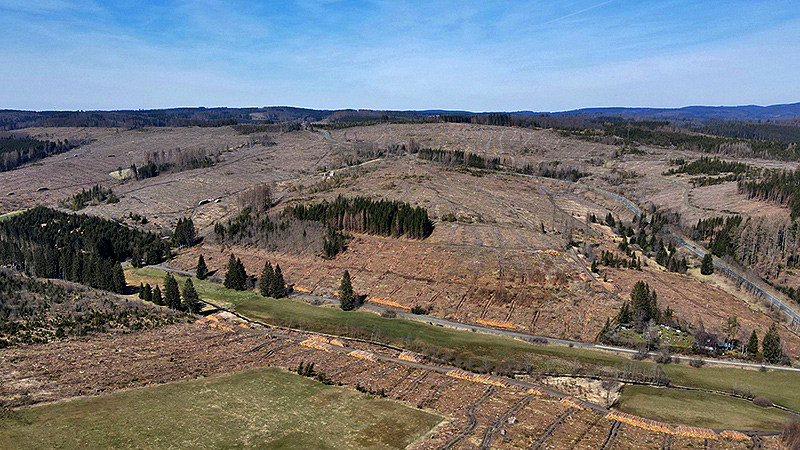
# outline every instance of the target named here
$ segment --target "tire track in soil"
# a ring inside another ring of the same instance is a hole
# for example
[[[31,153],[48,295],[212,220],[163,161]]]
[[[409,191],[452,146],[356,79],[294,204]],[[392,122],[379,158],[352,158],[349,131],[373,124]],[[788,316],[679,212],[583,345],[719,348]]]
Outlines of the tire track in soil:
[[[673,435],[664,433],[664,438],[661,445],[660,450],[671,450],[672,443],[673,439]]]
[[[412,380],[408,387],[404,389],[398,397],[404,396],[412,392],[417,388],[419,384],[429,376],[430,372],[426,370],[421,369],[417,375],[417,377]]]
[[[466,408],[467,420],[467,427],[460,432],[444,445],[439,450],[449,450],[451,449],[464,438],[474,431],[478,424],[478,420],[475,411],[493,395],[498,388],[495,386],[490,386],[481,397]]]
[[[506,421],[508,420],[511,415],[516,413],[526,405],[534,396],[534,394],[529,394],[514,404],[491,425],[486,431],[479,447],[482,450],[488,450],[495,435]]]
[[[570,414],[573,410],[568,409],[562,413],[551,423],[547,427],[539,438],[531,445],[530,450],[541,450],[544,444],[552,435],[556,430],[564,421]]]
[[[619,430],[621,427],[622,423],[618,421],[614,421],[614,422],[610,428],[605,440],[601,446],[599,450],[610,450],[612,447],[618,434]]]

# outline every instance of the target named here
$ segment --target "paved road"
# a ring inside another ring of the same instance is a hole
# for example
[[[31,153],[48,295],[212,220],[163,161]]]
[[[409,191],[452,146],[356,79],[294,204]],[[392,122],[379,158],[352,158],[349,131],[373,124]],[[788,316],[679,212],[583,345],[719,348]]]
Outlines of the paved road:
[[[626,354],[635,354],[640,352],[631,349],[569,340],[512,331],[496,329],[461,323],[424,315],[419,315],[380,306],[366,304],[361,309],[377,312],[392,311],[398,316],[439,326],[468,331],[478,332],[512,338],[521,339],[530,342],[544,342],[594,350],[611,351]],[[705,363],[748,368],[764,368],[785,371],[800,372],[800,368],[754,364],[732,361],[726,361],[706,358],[702,359]],[[289,296],[304,299],[318,300],[329,303],[338,304],[340,300],[321,296],[295,292]],[[179,270],[159,265],[150,265],[146,267],[187,276],[194,276],[193,272]],[[673,356],[683,361],[698,359],[696,357],[680,356]],[[220,277],[209,277],[208,279],[214,281],[222,281]],[[659,354],[650,351],[649,356],[654,357]]]

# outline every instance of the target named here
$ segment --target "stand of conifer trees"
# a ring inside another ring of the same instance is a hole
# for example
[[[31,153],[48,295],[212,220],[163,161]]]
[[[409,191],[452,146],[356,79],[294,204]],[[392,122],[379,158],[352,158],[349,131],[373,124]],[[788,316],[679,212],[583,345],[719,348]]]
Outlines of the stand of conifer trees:
[[[319,204],[290,206],[284,210],[284,215],[301,220],[307,220],[323,222],[338,230],[345,230],[387,236],[401,236],[417,239],[424,239],[432,233],[433,228],[426,209],[421,207],[413,207],[407,203],[395,201],[380,200],[376,201],[365,197],[346,198],[340,195],[332,203],[325,200]]]
[[[12,265],[32,275],[51,278],[58,278],[81,283],[93,287],[123,293],[125,286],[124,274],[119,262],[131,257],[136,253],[147,264],[157,264],[162,260],[165,249],[164,245],[155,234],[131,228],[117,222],[86,215],[69,214],[40,206],[0,222],[0,264]]]

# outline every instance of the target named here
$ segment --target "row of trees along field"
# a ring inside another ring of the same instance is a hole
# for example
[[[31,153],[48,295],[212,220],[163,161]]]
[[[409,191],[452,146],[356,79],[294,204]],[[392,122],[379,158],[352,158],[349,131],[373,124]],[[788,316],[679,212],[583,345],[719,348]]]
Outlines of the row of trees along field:
[[[0,172],[8,171],[16,168],[26,163],[31,162],[53,155],[65,152],[75,147],[75,146],[67,140],[54,142],[52,141],[46,141],[25,137],[6,136],[8,137],[0,137]]]
[[[167,273],[164,278],[164,291],[163,295],[159,285],[153,287],[148,283],[139,285],[139,298],[146,301],[161,306],[167,306],[171,309],[193,313],[198,313],[202,308],[202,303],[191,279],[187,278],[184,284],[182,291],[179,289],[177,281],[171,274]]]
[[[257,286],[260,294],[267,297],[282,298],[286,296],[287,290],[286,283],[280,265],[276,264],[274,268],[270,262],[266,261],[258,281]],[[252,288],[256,286],[256,281],[254,277],[247,274],[244,266],[240,259],[231,254],[229,260],[226,273],[223,284],[225,288],[241,291]],[[198,258],[197,271],[199,275],[202,271],[205,275],[205,262],[202,255]]]
[[[302,220],[319,221],[338,230],[343,230],[395,237],[401,236],[416,239],[423,239],[429,236],[433,230],[433,225],[428,216],[427,209],[420,207],[413,207],[409,204],[404,202],[381,200],[376,201],[365,197],[346,198],[340,194],[334,201],[330,202],[324,200],[320,203],[312,205],[305,205],[287,206],[283,211],[284,216]]]
[[[165,245],[155,234],[127,227],[117,222],[86,215],[70,214],[39,206],[0,222],[0,263],[18,267],[30,274],[42,277],[63,279],[82,283],[97,288],[120,292],[125,289],[125,280],[120,262],[138,254],[146,264],[156,264],[162,261],[165,253]]]

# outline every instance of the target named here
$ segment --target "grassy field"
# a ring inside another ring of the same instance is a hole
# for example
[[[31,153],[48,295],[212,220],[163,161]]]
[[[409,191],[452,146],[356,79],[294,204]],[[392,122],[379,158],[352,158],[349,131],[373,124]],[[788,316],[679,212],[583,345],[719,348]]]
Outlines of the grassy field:
[[[790,414],[775,408],[763,408],[741,399],[706,393],[637,385],[630,385],[625,387],[614,409],[678,425],[700,426],[719,429],[758,430],[780,430],[790,420]]]
[[[579,366],[586,372],[599,367],[614,368],[629,364],[631,360],[618,354],[556,345],[537,345],[513,339],[428,325],[423,322],[401,319],[386,319],[376,314],[362,311],[345,312],[333,307],[321,307],[290,299],[267,299],[254,292],[240,292],[224,289],[221,285],[194,279],[194,283],[201,297],[234,308],[237,312],[257,320],[339,335],[353,334],[406,348],[436,354],[456,365],[475,368],[485,366],[502,367],[511,363],[529,365],[533,368],[568,372]],[[749,389],[756,395],[765,395],[777,404],[800,411],[800,391],[796,387],[800,381],[800,374],[793,372],[751,370],[725,367],[710,367],[694,368],[684,364],[660,365],[667,373],[672,384],[729,392],[735,387]],[[145,268],[126,271],[129,283],[150,282],[162,282],[163,271]],[[657,364],[650,362],[635,362],[638,367],[651,369]]]
[[[387,400],[367,398],[364,394],[348,389],[326,385],[279,369],[260,369],[252,371],[132,390],[108,395],[15,410],[0,415],[0,448],[38,449],[43,448],[77,449],[90,448],[240,448],[301,449],[358,448],[385,449],[404,448],[440,422],[440,417]]]
[[[18,210],[20,211],[15,211],[3,214],[0,215],[0,221],[10,218],[23,213],[26,210]]]

